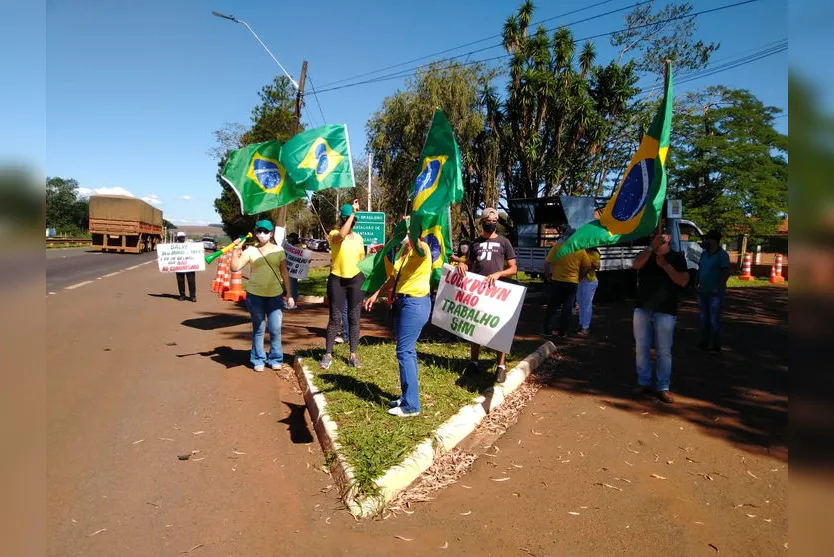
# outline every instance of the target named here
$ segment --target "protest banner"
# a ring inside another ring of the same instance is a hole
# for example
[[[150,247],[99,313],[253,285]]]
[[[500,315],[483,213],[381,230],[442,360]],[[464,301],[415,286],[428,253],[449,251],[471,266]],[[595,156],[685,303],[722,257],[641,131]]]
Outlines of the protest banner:
[[[157,244],[156,248],[158,257],[158,264],[160,272],[167,273],[198,271],[205,271],[205,250],[202,243],[192,242],[185,242],[183,243],[175,243]]]
[[[486,277],[472,273],[461,276],[455,267],[445,264],[443,270],[443,274],[436,297],[432,318],[433,324],[466,340],[503,352],[510,352],[526,291],[525,287],[498,280],[491,288],[486,283]]]
[[[313,256],[312,250],[297,248],[285,241],[281,247],[285,250],[287,267],[290,277],[300,280],[305,280],[308,276],[309,266]]]

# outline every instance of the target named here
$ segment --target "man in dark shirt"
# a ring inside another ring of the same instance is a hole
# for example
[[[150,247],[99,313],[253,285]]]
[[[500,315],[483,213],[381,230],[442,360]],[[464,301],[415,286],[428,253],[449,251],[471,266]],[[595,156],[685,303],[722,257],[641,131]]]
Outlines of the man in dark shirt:
[[[633,316],[633,328],[636,345],[636,365],[639,389],[644,394],[652,393],[652,368],[650,354],[650,349],[653,339],[656,352],[657,365],[656,372],[657,379],[656,388],[658,397],[664,402],[672,403],[673,399],[669,393],[672,364],[671,351],[678,304],[678,293],[685,288],[689,281],[686,262],[683,253],[670,251],[669,237],[658,233],[653,239],[650,246],[636,257],[633,263],[633,268],[638,269],[638,285],[636,305]]]
[[[498,223],[498,211],[493,208],[488,208],[483,211],[480,221],[482,230],[480,236],[472,241],[468,251],[466,262],[458,263],[458,272],[463,276],[468,271],[485,276],[487,284],[491,286],[499,279],[517,274],[516,256],[512,245],[507,239],[498,235],[496,231]],[[506,378],[505,353],[499,351],[497,360],[496,379],[497,383],[503,383]],[[468,368],[477,372],[481,346],[471,342],[471,361]]]

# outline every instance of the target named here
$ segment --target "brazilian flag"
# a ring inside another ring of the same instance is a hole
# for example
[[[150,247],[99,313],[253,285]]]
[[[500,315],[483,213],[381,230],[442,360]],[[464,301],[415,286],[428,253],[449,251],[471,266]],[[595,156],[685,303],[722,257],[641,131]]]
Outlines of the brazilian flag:
[[[452,246],[449,207],[436,214],[416,213],[412,214],[411,218],[409,234],[412,238],[413,245],[418,245],[413,239],[418,238],[428,245],[432,260],[431,290],[435,290],[439,284],[443,274],[443,265],[449,261],[452,253]],[[422,257],[422,250],[416,252]]]
[[[358,268],[366,278],[361,289],[366,292],[371,294],[379,290],[385,283],[391,275],[393,271],[394,264],[402,246],[402,242],[408,233],[408,217],[396,225],[390,238],[379,251],[366,257],[358,264]]]
[[[447,211],[451,204],[461,202],[463,195],[463,189],[460,154],[451,125],[440,109],[436,109],[420,157],[420,161],[412,195],[412,213],[438,214]]]
[[[664,97],[649,129],[626,170],[623,180],[604,208],[599,219],[581,226],[565,243],[558,252],[557,258],[586,248],[615,244],[624,241],[634,240],[649,235],[657,227],[666,193],[667,181],[665,167],[669,148],[672,116],[673,90],[671,69],[670,68]]]
[[[349,139],[346,124],[324,126],[299,133],[284,144],[281,151],[281,161],[291,179],[307,191],[317,191],[329,188],[345,188],[354,187],[354,172],[350,150]]]
[[[281,161],[282,142],[276,140],[248,145],[238,150],[231,152],[220,176],[236,193],[240,201],[242,212],[248,215],[258,214],[287,204],[307,196],[305,190],[291,179]]]

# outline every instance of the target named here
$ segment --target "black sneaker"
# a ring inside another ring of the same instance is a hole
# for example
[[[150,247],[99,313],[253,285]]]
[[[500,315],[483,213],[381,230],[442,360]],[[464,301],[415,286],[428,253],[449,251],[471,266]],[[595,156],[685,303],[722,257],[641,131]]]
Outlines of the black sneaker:
[[[507,376],[506,367],[503,365],[498,365],[496,369],[496,382],[502,385],[505,381]]]
[[[195,296],[191,296],[190,298],[189,296],[189,300],[192,302],[196,302],[197,301]]]
[[[185,299],[186,299],[184,295],[180,295],[178,298],[179,301],[185,301]]]

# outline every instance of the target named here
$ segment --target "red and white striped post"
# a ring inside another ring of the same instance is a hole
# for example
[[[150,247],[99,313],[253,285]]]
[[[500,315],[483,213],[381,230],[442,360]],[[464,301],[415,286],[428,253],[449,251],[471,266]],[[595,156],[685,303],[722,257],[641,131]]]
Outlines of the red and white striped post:
[[[769,281],[771,283],[780,283],[786,281],[782,275],[783,257],[780,253],[775,256],[775,262],[771,270],[771,275]]]
[[[742,267],[742,272],[738,279],[745,281],[750,281],[755,280],[751,273],[752,261],[752,254],[747,251],[744,256]]]

